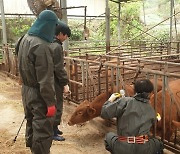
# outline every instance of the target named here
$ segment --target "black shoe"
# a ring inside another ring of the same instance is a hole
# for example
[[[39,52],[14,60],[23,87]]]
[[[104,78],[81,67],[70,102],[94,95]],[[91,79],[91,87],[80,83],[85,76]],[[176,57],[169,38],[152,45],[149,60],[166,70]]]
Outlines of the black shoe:
[[[61,130],[57,129],[56,131],[58,132],[56,132],[58,135],[62,135],[63,133]]]
[[[65,138],[63,136],[59,136],[57,135],[58,136],[53,136],[53,140],[58,141],[65,141]]]
[[[62,135],[64,133],[57,128],[54,128],[54,133],[55,137],[57,135]]]

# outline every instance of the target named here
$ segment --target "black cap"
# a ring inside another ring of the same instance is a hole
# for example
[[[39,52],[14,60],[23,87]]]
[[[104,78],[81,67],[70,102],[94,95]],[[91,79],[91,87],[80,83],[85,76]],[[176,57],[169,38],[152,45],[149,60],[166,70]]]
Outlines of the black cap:
[[[67,34],[68,37],[72,36],[71,35],[71,31],[68,25],[65,23],[59,20],[58,21],[58,25],[56,26],[55,33],[56,37],[60,32],[63,33],[65,36]]]
[[[143,92],[147,93],[151,93],[153,91],[154,87],[152,83],[149,79],[141,79],[136,81],[135,81],[134,85],[134,89],[136,93],[145,93]]]

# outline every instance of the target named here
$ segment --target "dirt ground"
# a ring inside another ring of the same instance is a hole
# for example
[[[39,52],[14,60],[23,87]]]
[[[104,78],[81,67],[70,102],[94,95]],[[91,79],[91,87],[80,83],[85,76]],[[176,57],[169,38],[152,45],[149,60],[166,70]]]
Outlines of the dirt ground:
[[[24,116],[22,104],[21,99],[21,88],[17,82],[15,82],[0,72],[0,119],[1,117],[0,124],[0,154],[29,154],[31,153],[29,149],[25,147],[24,132],[25,134],[25,126],[26,120],[23,124],[19,134],[15,143],[13,141],[19,129],[22,122]],[[51,154],[97,154],[95,153],[102,154],[108,154],[104,147],[104,137],[106,133],[110,131],[111,128],[106,127],[103,123],[104,122],[101,118],[97,118],[81,126],[67,126],[67,122],[72,112],[74,111],[75,107],[74,105],[65,101],[62,124],[60,127],[64,134],[63,135],[67,140],[60,142],[54,140],[51,149]]]

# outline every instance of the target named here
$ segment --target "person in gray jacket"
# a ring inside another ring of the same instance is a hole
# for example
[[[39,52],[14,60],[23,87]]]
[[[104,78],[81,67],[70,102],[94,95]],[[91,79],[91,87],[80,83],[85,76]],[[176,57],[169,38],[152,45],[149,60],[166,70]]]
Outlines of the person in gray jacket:
[[[150,133],[150,129],[152,125],[156,120],[156,115],[154,110],[149,102],[149,97],[148,99],[149,94],[153,91],[153,85],[150,80],[146,79],[140,79],[135,82],[134,87],[135,93],[136,93],[134,97],[128,97],[118,98],[120,94],[114,93],[110,97],[105,103],[102,108],[101,117],[105,119],[108,119],[116,117],[117,119],[117,134],[110,132],[106,135],[105,140],[105,148],[113,154],[158,154],[163,153],[163,143],[159,140],[155,138],[151,138],[149,135]]]
[[[50,46],[51,43],[55,34],[55,28],[58,23],[58,19],[56,15],[53,11],[47,10],[43,10],[39,15],[31,27],[26,35],[20,40],[18,50],[18,64],[21,80],[22,78],[22,100],[24,109],[25,117],[27,121],[26,126],[26,131],[25,135],[26,141],[26,147],[30,147],[32,154],[49,154],[52,143],[53,135],[53,126],[55,118],[56,108],[55,90],[54,85],[54,71],[53,56],[53,52]]]
[[[63,134],[63,133],[60,129],[59,131],[58,125],[60,125],[61,121],[62,114],[63,110],[63,92],[66,93],[70,92],[69,91],[69,85],[68,87],[69,79],[67,73],[64,67],[64,54],[62,44],[71,34],[71,31],[68,25],[61,21],[58,22],[60,23],[56,26],[55,33],[55,38],[51,46],[53,50],[54,71],[55,83],[56,101],[57,101],[56,106],[57,109],[56,116],[54,124],[54,133],[53,140],[59,141],[63,141],[66,139],[62,136],[59,136]]]

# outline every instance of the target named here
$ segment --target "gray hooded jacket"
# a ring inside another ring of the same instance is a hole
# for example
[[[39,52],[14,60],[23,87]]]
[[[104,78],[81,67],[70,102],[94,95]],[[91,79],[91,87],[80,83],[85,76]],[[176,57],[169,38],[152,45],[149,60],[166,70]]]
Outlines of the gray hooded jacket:
[[[19,45],[18,60],[19,65],[19,69],[23,84],[24,85],[28,87],[33,87],[37,89],[38,89],[37,96],[41,99],[48,105],[46,106],[50,106],[55,104],[55,100],[54,79],[54,66],[52,56],[52,49],[50,48],[50,44],[53,40],[54,35],[55,27],[58,22],[58,19],[54,12],[53,12],[49,10],[44,10],[46,11],[41,12],[39,16],[32,26],[28,32],[22,39]],[[29,98],[27,99],[31,99],[33,98]]]

